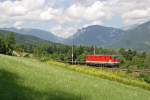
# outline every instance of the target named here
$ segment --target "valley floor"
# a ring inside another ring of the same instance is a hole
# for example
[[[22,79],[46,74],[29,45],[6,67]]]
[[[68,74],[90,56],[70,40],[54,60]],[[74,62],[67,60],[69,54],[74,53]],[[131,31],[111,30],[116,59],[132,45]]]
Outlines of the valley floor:
[[[80,73],[63,68],[58,66],[45,64],[33,59],[14,57],[0,55],[0,100],[150,100],[150,91],[145,90],[141,88],[125,85],[120,83],[107,80],[92,76]]]

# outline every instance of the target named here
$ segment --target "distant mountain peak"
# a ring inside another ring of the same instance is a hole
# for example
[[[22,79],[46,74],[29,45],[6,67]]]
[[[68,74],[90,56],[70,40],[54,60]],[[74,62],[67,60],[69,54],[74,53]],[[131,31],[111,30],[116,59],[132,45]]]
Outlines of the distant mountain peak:
[[[118,39],[123,33],[124,32],[120,29],[109,27],[102,26],[98,25],[94,25],[90,26],[84,27],[80,29],[71,37],[66,40],[65,43],[70,44],[68,43],[72,43],[73,40],[76,43],[74,44],[81,45],[94,45],[101,46],[108,45],[113,41],[119,40]]]
[[[146,51],[150,51],[150,45],[149,47],[150,39],[150,21],[147,22],[139,25],[135,28],[130,29],[126,31],[125,32],[125,33],[119,41],[112,45],[113,48],[114,46],[118,48],[118,47],[121,48],[119,47],[128,48],[133,48],[139,50]]]

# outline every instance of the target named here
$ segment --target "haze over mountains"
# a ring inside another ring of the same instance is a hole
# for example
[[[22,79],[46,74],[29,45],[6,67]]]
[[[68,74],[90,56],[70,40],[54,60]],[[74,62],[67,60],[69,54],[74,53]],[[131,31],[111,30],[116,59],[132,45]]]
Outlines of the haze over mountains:
[[[115,48],[132,48],[137,50],[150,51],[150,21],[147,22],[142,24],[141,24],[137,26],[137,25],[134,27],[128,29],[130,30],[123,30],[109,27],[99,26],[97,25],[89,26],[80,30],[73,36],[68,39],[66,43],[71,43],[71,41],[74,41],[75,44],[82,45],[95,45],[100,47]]]
[[[2,30],[10,31],[21,34],[25,35],[29,35],[37,37],[44,40],[55,42],[60,42],[64,39],[63,38],[55,36],[53,33],[39,29],[25,28],[18,29],[16,28],[3,28]]]
[[[139,50],[145,50],[150,51],[150,21],[148,22],[147,22],[143,24],[137,26],[137,27],[130,29],[126,31],[125,32],[125,33],[120,39],[118,42],[113,43],[112,47],[121,48],[119,47],[128,48],[133,48]]]
[[[115,28],[101,26],[97,25],[92,25],[94,26],[89,26],[81,29],[76,32],[78,33],[76,33],[71,37],[65,40],[65,43],[68,44],[72,44],[72,41],[74,41],[74,44],[79,45],[86,45],[90,46],[91,45],[95,45],[100,47],[104,47],[109,45],[113,43],[114,42],[118,41],[120,37],[121,38],[123,36],[124,32],[123,30]]]
[[[150,21],[145,23],[144,23],[135,27],[128,29],[130,30],[125,30],[109,27],[94,25],[86,27],[80,29],[72,36],[66,39],[61,38],[56,36],[49,32],[37,29],[25,29],[27,28],[22,29],[8,28],[0,29],[14,32],[25,35],[31,35],[39,38],[45,40],[67,44],[72,45],[73,41],[75,45],[87,45],[87,46],[91,45],[95,45],[99,47],[116,48],[133,48],[139,50],[146,50],[150,51]]]
[[[36,46],[42,44],[51,44],[54,45],[52,44],[56,45],[57,44],[46,40],[44,40],[34,36],[21,34],[19,33],[14,33],[17,44],[25,45],[29,48],[32,46]],[[0,33],[4,34],[5,35],[9,33],[10,32],[12,31],[2,30],[0,28]]]

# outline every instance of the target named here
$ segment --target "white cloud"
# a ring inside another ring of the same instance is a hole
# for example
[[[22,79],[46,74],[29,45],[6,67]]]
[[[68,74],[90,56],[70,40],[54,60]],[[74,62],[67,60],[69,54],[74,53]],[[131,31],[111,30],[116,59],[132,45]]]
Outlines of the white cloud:
[[[21,21],[18,21],[14,23],[14,27],[15,27],[19,29],[21,28],[21,26],[25,23]]]
[[[97,2],[95,2],[92,4],[88,6],[86,6],[79,4],[74,4],[70,6],[67,10],[67,13],[66,13],[70,18],[74,20],[77,19],[82,19],[80,18],[85,19],[88,21],[94,21],[98,19],[101,20],[109,19],[111,16],[112,15],[110,7],[106,7],[108,6],[104,3],[106,2],[95,1]]]
[[[91,6],[87,8],[86,13],[86,18],[90,20],[94,20],[98,19],[101,20],[99,19],[106,20],[112,17],[112,13],[110,7],[108,6],[107,5],[105,2],[102,2],[98,1],[96,2]]]
[[[52,8],[48,8],[48,9],[40,14],[41,19],[44,20],[49,20],[53,19],[58,12],[59,11]]]
[[[72,27],[64,27],[60,25],[59,26],[53,27],[49,30],[54,33],[56,33],[54,34],[60,37],[67,38],[72,35],[73,35],[74,32],[76,32],[76,28]]]
[[[115,13],[123,18],[124,24],[126,25],[130,25],[142,23],[146,21],[150,20],[150,0],[115,0],[115,2],[113,2],[113,6],[114,6],[113,8]]]
[[[108,21],[114,16],[120,16],[123,20],[125,26],[144,22],[148,20],[150,20],[150,0],[70,0],[75,2],[73,2],[69,4],[62,4],[62,6],[57,6],[60,5],[59,1],[65,3],[69,2],[67,1],[69,0],[2,0],[4,1],[0,1],[0,13],[1,11],[0,22],[1,26],[12,26],[19,27],[24,25],[24,23],[32,23],[36,22],[45,23],[49,23],[54,22],[50,26],[51,31],[57,35],[63,37],[67,37],[71,35],[79,28],[84,27],[82,26],[92,25],[96,24],[101,25]]]
[[[72,19],[79,19],[84,15],[85,7],[78,5],[74,4],[72,5],[68,8],[66,12],[67,16],[71,18]]]
[[[46,1],[44,0],[21,0],[20,2],[22,6],[23,6],[29,10],[33,10],[31,11],[36,10],[40,8],[43,8],[45,5]]]
[[[89,5],[84,5],[77,3],[74,4],[67,8],[63,15],[60,19],[63,20],[64,23],[61,23],[61,25],[64,25],[66,23],[72,23],[72,25],[71,26],[67,25],[69,26],[63,28],[59,28],[59,29],[60,33],[63,32],[66,36],[64,37],[67,37],[73,34],[75,31],[76,30],[84,26],[95,25],[102,25],[104,21],[109,20],[112,16],[111,10],[109,6],[108,8],[105,3],[106,2],[97,1],[93,3],[92,3]],[[57,32],[55,31],[54,31],[52,32],[55,33]],[[58,33],[59,33],[58,31],[57,34]],[[75,24],[77,25],[74,25]],[[58,28],[56,29],[57,30]]]
[[[125,24],[129,24],[142,23],[148,20],[150,20],[150,10],[134,10],[125,14],[122,15],[124,16],[122,16],[124,20]]]
[[[2,3],[0,3],[0,10],[3,12],[1,13],[9,16],[14,15],[20,15],[25,14],[26,10],[23,6],[22,7],[18,1],[14,2],[10,1],[6,1]]]

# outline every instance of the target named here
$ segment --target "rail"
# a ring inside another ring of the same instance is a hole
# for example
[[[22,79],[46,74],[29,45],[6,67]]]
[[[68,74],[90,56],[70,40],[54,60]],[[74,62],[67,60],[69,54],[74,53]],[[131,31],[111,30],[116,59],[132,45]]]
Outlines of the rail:
[[[112,67],[101,67],[91,66],[87,65],[86,64],[84,61],[73,61],[75,62],[69,61],[60,61],[60,60],[57,62],[67,63],[76,65],[86,65],[86,66],[87,67],[92,67],[98,69],[106,69],[107,70],[108,69],[114,71],[130,71],[135,72],[146,73],[150,73],[150,69],[128,69],[115,67],[110,68]]]

